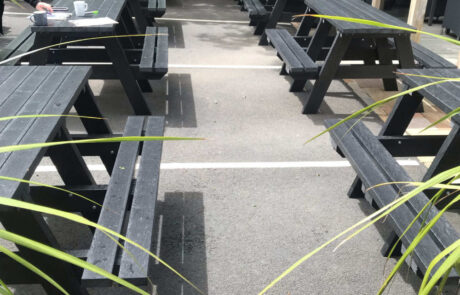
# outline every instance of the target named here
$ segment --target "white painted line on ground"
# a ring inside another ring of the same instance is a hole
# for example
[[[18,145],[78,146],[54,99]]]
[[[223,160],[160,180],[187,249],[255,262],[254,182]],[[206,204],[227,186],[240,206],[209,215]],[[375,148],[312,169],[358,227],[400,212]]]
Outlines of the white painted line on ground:
[[[342,161],[311,161],[289,162],[216,162],[184,163],[161,163],[161,169],[166,170],[175,170],[198,169],[262,169],[285,168],[332,168],[351,167],[350,163],[344,160]],[[36,172],[55,172],[56,168],[51,165],[40,165],[36,170]],[[398,160],[398,163],[403,166],[420,166],[419,162],[415,160]],[[99,163],[95,165],[88,165],[88,168],[92,171],[105,171],[105,167]]]
[[[157,22],[158,20],[160,22],[164,20],[167,21],[175,21],[194,22],[199,22],[218,23],[226,23],[243,24],[247,25],[249,22],[250,21],[246,21],[226,20],[220,20],[200,19],[196,19],[176,18],[167,18],[161,17],[163,18],[157,18]],[[282,25],[291,25],[290,23],[280,22],[277,24]]]
[[[171,68],[189,68],[210,69],[275,69],[279,70],[281,69],[281,65],[279,66],[275,65],[271,66],[263,65],[202,65],[196,64],[198,65],[186,64],[169,64],[168,67]]]

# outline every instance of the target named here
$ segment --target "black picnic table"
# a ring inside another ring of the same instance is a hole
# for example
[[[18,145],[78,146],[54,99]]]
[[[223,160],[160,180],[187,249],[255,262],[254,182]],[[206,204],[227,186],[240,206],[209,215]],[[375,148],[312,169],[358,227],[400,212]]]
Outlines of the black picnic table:
[[[132,141],[123,143],[111,142],[69,144],[0,153],[0,176],[19,179],[30,180],[44,156],[50,157],[64,185],[52,189],[46,186],[2,179],[0,181],[0,197],[15,199],[70,212],[79,212],[83,217],[122,234],[151,251],[155,225],[155,212],[163,141],[152,141],[146,142]],[[162,136],[165,124],[164,117],[129,116],[122,135],[113,135],[105,120],[100,119],[80,118],[87,133],[72,134],[66,127],[66,119],[61,115],[68,115],[73,106],[80,116],[102,117],[87,83],[92,69],[87,66],[0,66],[0,117],[32,115],[59,115],[55,116],[31,117],[0,121],[0,146],[4,146],[118,136]],[[45,244],[96,265],[113,274],[136,285],[149,285],[149,266],[152,262],[149,255],[126,243],[124,247],[138,259],[134,259],[123,251],[117,251],[118,245],[101,232],[95,231],[91,239],[91,247],[84,249],[63,249],[42,215],[28,210],[17,210],[12,207],[0,206],[0,222],[6,230]],[[111,281],[90,271],[82,271],[66,263],[17,244],[18,254],[49,275],[71,294],[88,295],[88,287],[102,287],[111,285]],[[63,294],[52,285],[0,252],[0,276],[5,284],[42,284],[47,294]],[[110,177],[108,184],[97,184],[85,161],[84,156],[100,157]],[[89,199],[79,198],[76,194],[82,195]],[[98,206],[87,199],[103,205]],[[135,173],[137,164],[140,169]]]
[[[150,112],[142,92],[148,92],[152,91],[147,79],[160,79],[167,73],[167,29],[159,27],[149,27],[145,14],[142,10],[139,1],[117,0],[87,0],[88,11],[98,10],[98,15],[90,15],[83,17],[76,17],[73,12],[73,0],[56,0],[51,3],[57,7],[67,7],[72,16],[69,20],[61,21],[51,20],[48,26],[30,26],[35,35],[33,50],[39,48],[62,42],[95,37],[108,37],[116,35],[153,34],[153,36],[139,37],[107,38],[60,46],[47,50],[43,50],[34,54],[30,58],[30,64],[36,65],[51,64],[87,64],[93,66],[92,79],[120,79],[132,107],[136,115],[148,115]],[[103,18],[106,17],[118,22],[117,24],[94,25],[77,25],[72,21],[81,21],[85,19]]]
[[[28,115],[67,115],[73,106],[79,115],[101,117],[101,114],[93,98],[91,90],[88,86],[88,79],[91,73],[90,67],[84,66],[0,66],[0,117]],[[96,184],[76,145],[59,146],[18,151],[0,154],[0,176],[30,180],[44,155],[49,155],[66,185],[79,185]],[[65,126],[65,118],[56,116],[44,118],[24,118],[0,121],[0,146],[39,143],[54,141],[69,140],[71,136]],[[26,210],[17,210],[10,207],[1,206],[0,221],[6,230],[22,235],[51,246],[59,248],[58,244],[42,216]],[[18,246],[21,255],[66,286],[71,294],[77,294],[78,284],[70,266],[57,260],[38,255],[24,247]],[[32,201],[29,184],[0,179],[0,196],[25,201]],[[0,268],[2,280],[14,282],[19,279],[26,281],[32,274],[19,270],[16,263],[9,263],[7,268],[3,267],[7,257],[1,256]],[[88,134],[95,136],[104,136],[111,135],[111,131],[105,120],[84,119],[82,122]],[[101,158],[107,169],[113,168],[115,156],[107,152]],[[54,289],[49,285],[47,291],[54,295]]]
[[[316,25],[315,18],[311,17],[304,17],[296,34],[296,41],[303,39],[306,43],[308,55],[312,62],[324,61],[320,67],[316,80],[304,109],[304,113],[316,113],[333,79],[352,78],[383,78],[385,89],[390,90],[397,90],[397,86],[394,73],[396,66],[392,64],[394,59],[398,59],[400,68],[411,68],[415,67],[410,37],[410,32],[407,31],[336,20],[322,19]],[[365,19],[407,28],[413,28],[400,20],[359,0],[304,0],[307,7],[306,14],[317,14]],[[364,64],[340,64],[345,60],[364,61]],[[309,33],[316,26],[316,30],[312,38],[308,37]],[[300,81],[296,88],[303,88],[305,81]],[[389,43],[390,40],[395,42],[395,49],[392,49]]]

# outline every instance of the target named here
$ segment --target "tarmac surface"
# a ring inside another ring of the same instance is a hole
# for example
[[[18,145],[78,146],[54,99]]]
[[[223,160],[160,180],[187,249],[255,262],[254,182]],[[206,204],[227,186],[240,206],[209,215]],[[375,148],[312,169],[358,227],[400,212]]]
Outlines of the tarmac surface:
[[[334,81],[322,106],[320,114],[304,116],[300,112],[307,94],[288,93],[290,81],[279,75],[280,63],[273,48],[258,46],[258,37],[253,35],[253,27],[248,27],[248,17],[233,0],[168,0],[166,16],[158,19],[159,25],[167,26],[170,32],[169,73],[163,80],[151,82],[155,91],[147,97],[154,114],[167,116],[166,136],[205,137],[205,142],[164,142],[158,201],[156,251],[159,255],[209,295],[243,295],[256,294],[297,260],[343,230],[369,215],[373,210],[364,200],[348,199],[346,193],[355,175],[353,168],[331,148],[329,136],[325,135],[306,145],[305,141],[323,130],[323,120],[330,118],[341,118],[365,106],[366,102],[356,96],[343,81]],[[291,273],[266,294],[289,295],[312,294],[375,294],[384,278],[383,271],[391,269],[397,260],[383,258],[380,253],[387,230],[384,224],[376,224],[334,252],[332,247],[327,247]],[[132,114],[121,87],[117,81],[94,80],[90,83],[104,114],[115,131],[120,132],[127,116]],[[165,268],[156,265],[152,278],[160,295],[199,294]],[[53,218],[48,218],[64,248],[88,247],[89,231]],[[406,266],[396,276],[387,294],[415,294],[421,281]],[[0,38],[0,46],[20,32],[28,23],[27,16],[8,14],[3,18],[8,36]],[[54,184],[61,183],[48,160],[44,159],[33,180]],[[100,160],[88,158],[99,183],[107,182],[107,174],[99,169]],[[14,286],[17,294],[45,294],[39,286]],[[415,165],[405,167],[416,178],[423,174],[425,168],[414,159]],[[382,121],[372,114],[364,120],[375,133]],[[91,290],[92,294],[131,294],[124,289],[112,288],[108,290]],[[68,128],[73,132],[82,130],[81,124],[69,119]],[[24,13],[32,9],[22,10],[7,3],[6,11]]]

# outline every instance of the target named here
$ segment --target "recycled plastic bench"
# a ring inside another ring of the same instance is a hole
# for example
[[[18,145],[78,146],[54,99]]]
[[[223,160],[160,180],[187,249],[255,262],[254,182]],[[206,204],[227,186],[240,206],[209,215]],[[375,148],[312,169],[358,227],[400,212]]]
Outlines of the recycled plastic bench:
[[[335,128],[330,133],[336,149],[339,153],[347,158],[358,175],[360,183],[359,189],[362,193],[358,196],[363,196],[374,208],[381,208],[393,202],[401,193],[408,191],[404,184],[397,184],[385,185],[373,188],[371,187],[384,183],[402,181],[412,181],[405,171],[397,162],[379,139],[366,128],[362,122],[349,121]],[[388,256],[391,250],[401,236],[401,241],[397,245],[393,256],[400,256],[411,243],[424,223],[424,217],[428,223],[439,212],[435,206],[429,207],[428,213],[422,214],[408,231],[402,237],[402,234],[416,216],[427,203],[429,199],[424,193],[420,193],[403,204],[388,215],[385,224],[393,230],[381,251],[384,256]],[[416,274],[423,276],[432,260],[442,251],[460,238],[457,232],[443,215],[414,250],[412,257],[406,258],[409,265]],[[453,270],[448,275],[447,285],[449,289],[455,289],[459,281],[460,275]],[[325,124],[328,128],[339,120],[326,120]],[[435,272],[439,266],[439,263],[431,273]],[[369,187],[371,189],[364,193]]]

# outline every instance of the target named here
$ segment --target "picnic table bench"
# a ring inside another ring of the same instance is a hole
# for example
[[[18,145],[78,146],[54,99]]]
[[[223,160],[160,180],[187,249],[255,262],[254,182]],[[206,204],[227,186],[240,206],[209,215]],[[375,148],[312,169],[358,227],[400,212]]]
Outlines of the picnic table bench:
[[[285,60],[281,74],[286,74],[285,69],[296,68],[295,64],[302,64],[305,72],[312,72],[313,63],[324,61],[319,67],[317,74],[314,78],[302,77],[295,77],[290,92],[303,91],[308,78],[316,80],[308,95],[308,99],[303,109],[304,114],[317,113],[333,79],[354,78],[382,78],[386,90],[397,90],[394,72],[396,67],[393,63],[394,58],[398,59],[400,68],[414,68],[415,64],[410,41],[410,32],[401,30],[378,27],[342,21],[322,19],[316,23],[312,17],[303,17],[296,35],[290,37],[276,29],[267,29],[266,33],[269,40],[277,51],[280,57],[291,55],[292,59]],[[313,11],[319,14],[359,18],[364,18],[397,26],[412,28],[405,23],[359,0],[332,0],[328,1],[314,0],[304,0],[307,7],[306,13]],[[305,51],[299,44],[294,44],[303,38],[309,41]],[[343,64],[342,61],[355,60],[364,61],[364,64]],[[395,39],[394,50],[388,44],[388,39]],[[316,24],[316,29],[312,37],[308,38],[310,32]],[[282,41],[278,36],[284,36]],[[292,56],[294,51],[296,57]]]
[[[394,184],[376,187],[364,193],[368,189],[378,184],[399,181],[413,181],[396,161],[393,157],[424,156],[434,156],[434,160],[421,180],[425,181],[442,172],[460,164],[460,120],[458,115],[452,118],[453,127],[448,135],[424,135],[412,136],[404,134],[417,108],[421,103],[424,97],[429,100],[444,112],[448,113],[460,107],[460,100],[457,95],[460,91],[460,85],[452,82],[447,82],[442,84],[431,86],[401,97],[396,103],[378,136],[374,136],[362,123],[348,122],[331,131],[331,136],[337,151],[348,159],[358,175],[347,194],[352,198],[360,198],[365,197],[375,208],[380,208],[390,203],[402,192],[408,192],[404,184]],[[427,267],[433,258],[453,242],[459,239],[459,235],[446,219],[442,217],[414,252],[415,264],[410,266],[419,274],[424,274]],[[393,231],[386,241],[381,253],[388,255],[389,251],[398,240],[404,230],[426,204],[434,191],[426,191],[413,198],[389,215],[389,223]],[[412,69],[402,71],[409,74],[445,77],[456,77],[460,76],[460,71],[455,69]],[[415,76],[401,75],[402,80],[406,87],[413,88],[428,83],[434,80]],[[425,215],[422,215],[411,230],[401,239],[403,250],[410,244],[421,226]],[[456,287],[460,276],[454,271],[450,273],[448,282],[452,288]],[[438,212],[434,205],[427,213],[429,222]],[[326,127],[332,126],[338,120],[327,120]],[[451,199],[436,204],[442,206]]]
[[[341,153],[347,157],[360,179],[364,190],[371,189],[365,194],[367,201],[376,208],[381,208],[391,203],[403,192],[409,192],[404,184],[397,184],[387,185],[371,188],[378,184],[399,181],[413,181],[378,139],[361,123],[353,121],[344,124],[332,130],[331,135]],[[423,225],[424,219],[427,215],[427,223],[439,212],[434,206],[428,209],[428,212],[419,217],[412,227],[402,237],[402,234],[429,200],[425,193],[420,193],[389,214],[385,224],[391,228],[393,232],[386,240],[386,244],[382,249],[382,255],[388,256],[389,252],[401,236],[401,242],[393,256],[400,256],[411,243]],[[420,275],[424,275],[432,260],[442,251],[460,238],[456,231],[445,217],[441,217],[426,236],[414,250],[412,257],[412,264],[410,256],[407,261],[414,272]],[[460,276],[453,270],[449,275],[447,284],[451,287],[456,287]],[[338,120],[328,120],[325,126],[330,127]]]
[[[62,188],[84,195],[104,205],[100,208],[88,201],[62,191],[0,179],[0,193],[2,197],[18,199],[71,212],[79,212],[85,217],[121,233],[150,250],[153,231],[155,206],[162,146],[161,140],[142,143],[136,142],[85,144],[80,145],[70,144],[0,154],[0,175],[27,180],[31,178],[43,157],[50,157],[64,183]],[[79,115],[102,117],[88,85],[91,69],[86,66],[1,66],[0,71],[0,116],[25,115],[67,115],[73,106]],[[1,206],[0,222],[6,230],[28,237],[94,263],[115,274],[139,285],[147,284],[149,257],[125,243],[125,248],[135,255],[137,263],[117,249],[112,240],[110,244],[99,231],[94,232],[90,249],[62,249],[54,235],[41,214]],[[88,134],[72,134],[67,130],[64,117],[55,116],[43,118],[23,118],[0,122],[0,142],[1,146],[114,136],[105,120],[81,119]],[[90,286],[106,286],[108,281],[88,272],[77,271],[68,264],[17,245],[19,254],[51,276],[71,294],[88,294],[86,288]],[[0,257],[0,275],[6,284],[41,283],[48,294],[60,294],[59,290],[10,259],[2,253]],[[123,136],[163,136],[164,119],[157,117],[129,117]],[[108,185],[97,184],[82,156],[99,156],[111,176]],[[136,161],[140,164],[136,179],[134,172]],[[121,232],[121,224],[127,225],[126,231]]]
[[[142,92],[151,92],[152,90],[148,82],[151,79],[160,79],[167,73],[168,57],[168,40],[167,27],[149,26],[142,12],[139,1],[117,0],[111,1],[104,1],[88,0],[88,10],[99,10],[98,17],[106,17],[116,20],[119,24],[114,24],[90,26],[75,26],[71,21],[91,18],[95,16],[80,18],[74,16],[68,21],[56,21],[48,26],[30,26],[33,37],[33,45],[31,49],[37,49],[64,41],[76,40],[85,38],[104,37],[103,39],[92,40],[65,46],[60,46],[35,53],[29,57],[22,59],[36,65],[48,64],[89,65],[93,66],[92,79],[120,79],[133,109],[135,114],[142,115],[151,114]],[[73,2],[69,0],[55,0],[52,5],[69,8],[69,12],[73,13]],[[148,34],[144,37],[134,37],[110,38],[111,35]],[[25,42],[15,42],[19,44],[32,43],[31,34]],[[16,44],[12,44],[12,48],[17,48]]]

